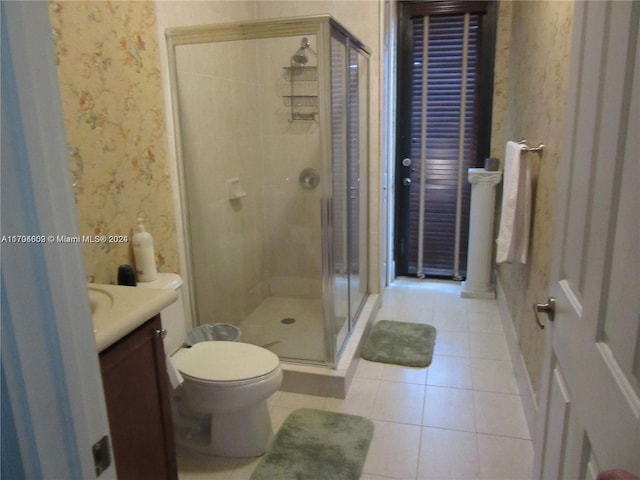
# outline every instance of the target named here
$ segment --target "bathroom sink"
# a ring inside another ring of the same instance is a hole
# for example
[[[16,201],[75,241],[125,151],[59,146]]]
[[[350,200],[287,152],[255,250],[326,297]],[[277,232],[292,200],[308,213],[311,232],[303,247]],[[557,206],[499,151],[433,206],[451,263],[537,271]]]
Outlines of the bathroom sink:
[[[113,296],[108,292],[96,285],[89,285],[89,294],[92,317],[100,317],[107,314],[113,305]]]
[[[153,317],[177,299],[177,293],[173,290],[149,288],[141,288],[101,284],[88,284],[88,292],[95,338],[98,351],[102,351]]]

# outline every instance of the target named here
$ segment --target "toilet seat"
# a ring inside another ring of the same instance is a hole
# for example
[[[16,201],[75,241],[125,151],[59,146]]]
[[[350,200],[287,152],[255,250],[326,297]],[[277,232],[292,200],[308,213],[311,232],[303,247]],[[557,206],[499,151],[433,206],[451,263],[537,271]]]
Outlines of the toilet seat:
[[[182,348],[172,356],[172,362],[184,377],[198,383],[232,385],[241,385],[262,380],[272,374],[278,369],[280,362],[278,356],[266,349],[250,344],[239,342],[217,341],[206,341],[195,344],[192,348]]]

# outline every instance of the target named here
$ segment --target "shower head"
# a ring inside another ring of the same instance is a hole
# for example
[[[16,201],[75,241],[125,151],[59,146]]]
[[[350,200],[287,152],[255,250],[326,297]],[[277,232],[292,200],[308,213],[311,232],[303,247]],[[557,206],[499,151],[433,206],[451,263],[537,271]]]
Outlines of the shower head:
[[[295,63],[301,64],[305,64],[309,61],[308,60],[307,56],[305,55],[304,48],[300,48],[293,56],[292,58]]]
[[[301,45],[299,49],[295,53],[292,57],[293,62],[303,65],[308,62],[308,58],[306,54],[307,48],[312,54],[317,55],[310,47],[311,43],[307,37],[303,37],[301,41]]]

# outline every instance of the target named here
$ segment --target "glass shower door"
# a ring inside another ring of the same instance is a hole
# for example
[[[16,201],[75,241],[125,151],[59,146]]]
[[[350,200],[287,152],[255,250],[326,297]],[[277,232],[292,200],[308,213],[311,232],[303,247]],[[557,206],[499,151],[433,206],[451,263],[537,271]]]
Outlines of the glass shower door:
[[[348,169],[347,92],[347,77],[346,73],[347,55],[346,39],[332,36],[331,41],[331,158],[332,184],[331,200],[332,246],[331,254],[334,297],[333,301],[336,350],[338,352],[349,332],[349,246],[348,242],[349,224],[349,216],[347,194]]]
[[[367,276],[368,254],[367,241],[368,217],[367,213],[368,201],[367,185],[368,181],[366,168],[368,153],[367,123],[368,119],[368,106],[367,89],[361,87],[367,84],[367,59],[354,48],[349,47],[349,62],[347,71],[348,91],[348,202],[349,214],[349,310],[350,324],[352,328],[366,296],[367,290]]]
[[[368,140],[367,134],[368,110],[368,98],[366,89],[368,69],[367,58],[336,32],[331,38],[331,89],[332,183],[332,268],[334,296],[334,317],[336,336],[336,352],[340,351],[346,337],[352,329],[367,293],[367,274],[368,252],[367,238],[368,200],[367,190]]]
[[[308,50],[317,48],[317,36],[313,32],[268,38],[215,41],[214,33],[211,42],[178,45],[175,50],[175,75],[180,134],[181,160],[194,310],[196,324],[227,323],[237,325],[242,331],[241,341],[267,348],[282,358],[298,362],[325,363],[322,246],[321,196],[323,178],[316,174],[323,170],[317,108],[317,58]],[[307,54],[303,67],[294,66],[292,56]],[[300,45],[310,45],[306,52]]]

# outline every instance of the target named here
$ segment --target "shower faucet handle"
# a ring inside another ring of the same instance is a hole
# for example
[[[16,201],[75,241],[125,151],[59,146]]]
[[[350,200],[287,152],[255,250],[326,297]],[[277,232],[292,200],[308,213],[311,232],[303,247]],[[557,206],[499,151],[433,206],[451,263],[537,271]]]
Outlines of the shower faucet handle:
[[[302,187],[306,189],[313,189],[317,187],[319,183],[320,179],[320,175],[315,169],[311,168],[306,168],[299,174],[299,182]]]

